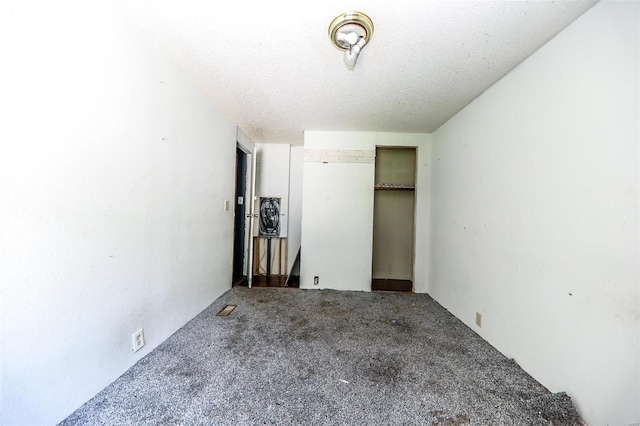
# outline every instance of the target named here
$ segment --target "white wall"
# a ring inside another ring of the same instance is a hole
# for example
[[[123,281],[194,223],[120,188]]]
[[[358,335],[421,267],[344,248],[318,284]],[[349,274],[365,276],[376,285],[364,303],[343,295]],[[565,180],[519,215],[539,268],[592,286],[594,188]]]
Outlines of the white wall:
[[[0,419],[1,424],[54,424],[63,419],[228,289],[231,281],[233,211],[223,211],[223,200],[233,200],[234,182],[235,128],[199,91],[125,25],[124,21],[98,2],[66,1],[58,2],[3,2],[0,6],[0,39],[3,63],[0,81],[0,261],[2,348]],[[147,345],[137,353],[131,352],[131,334],[144,326]]]
[[[302,173],[304,148],[300,146],[292,146],[284,144],[258,144],[257,189],[256,212],[259,212],[259,197],[281,197],[281,231],[280,236],[287,239],[286,267],[287,275],[291,272],[295,258],[300,248],[301,234],[302,186]],[[254,228],[254,235],[258,235],[258,223]]]
[[[432,263],[430,292],[435,299],[554,392],[567,391],[586,420],[595,425],[622,425],[640,421],[639,325],[640,317],[638,248],[639,40],[640,2],[600,2],[433,134]],[[483,314],[482,329],[474,324],[475,312]]]
[[[280,238],[286,238],[288,230],[289,183],[289,166],[290,146],[285,144],[257,144],[256,151],[257,158],[256,173],[256,189],[255,212],[259,214],[260,208],[259,201],[261,197],[274,197],[281,198],[280,213]],[[259,220],[255,220],[254,236],[258,236],[259,226]]]
[[[373,221],[374,181],[375,163],[328,163],[305,161],[303,175],[301,278],[301,288],[330,288],[344,290],[371,291]],[[305,135],[305,149],[316,150],[364,150],[375,151],[376,146],[396,146],[417,147],[418,163],[416,181],[416,259],[428,259],[429,223],[429,153],[431,136],[427,134],[307,131]],[[425,292],[428,288],[428,262],[420,261],[414,267],[414,287],[416,292]],[[314,275],[319,277],[319,285],[313,286]]]

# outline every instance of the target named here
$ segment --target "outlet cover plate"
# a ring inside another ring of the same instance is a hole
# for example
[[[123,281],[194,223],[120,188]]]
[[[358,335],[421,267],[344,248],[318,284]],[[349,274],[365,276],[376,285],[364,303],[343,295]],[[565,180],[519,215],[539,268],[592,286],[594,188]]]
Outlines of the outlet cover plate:
[[[141,329],[134,333],[133,336],[133,351],[136,352],[141,349],[144,345],[145,344],[144,339],[144,331],[145,330]]]

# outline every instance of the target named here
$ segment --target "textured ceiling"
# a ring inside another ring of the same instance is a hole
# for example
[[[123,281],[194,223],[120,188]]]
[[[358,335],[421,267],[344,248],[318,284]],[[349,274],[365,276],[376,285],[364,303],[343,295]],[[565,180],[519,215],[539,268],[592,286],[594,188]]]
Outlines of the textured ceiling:
[[[432,132],[438,127],[589,8],[596,1],[453,1],[323,0],[308,2],[285,0],[233,0],[221,3],[208,0],[115,0],[127,19],[167,56],[188,73],[218,105],[253,141],[302,144],[304,130],[354,130],[410,132]],[[347,10],[361,10],[371,17],[375,26],[373,37],[361,54],[354,71],[349,71],[343,63],[342,53],[332,45],[327,35],[328,25],[334,17]]]

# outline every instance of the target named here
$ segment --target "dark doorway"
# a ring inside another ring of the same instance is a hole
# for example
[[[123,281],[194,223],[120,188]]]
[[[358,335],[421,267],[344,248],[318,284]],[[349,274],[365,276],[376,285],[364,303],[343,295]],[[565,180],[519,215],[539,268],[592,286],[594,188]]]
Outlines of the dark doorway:
[[[245,260],[245,235],[246,231],[245,227],[246,207],[246,194],[247,154],[240,149],[236,147],[236,183],[234,207],[234,237],[233,272],[233,284],[236,285],[244,284],[247,278],[244,266]]]

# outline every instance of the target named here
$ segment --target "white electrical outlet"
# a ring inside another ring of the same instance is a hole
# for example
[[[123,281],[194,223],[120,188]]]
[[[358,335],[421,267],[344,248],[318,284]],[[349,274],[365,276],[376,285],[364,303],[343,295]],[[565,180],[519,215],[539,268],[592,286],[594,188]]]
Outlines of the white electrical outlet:
[[[133,351],[135,352],[142,348],[145,344],[144,339],[144,331],[145,330],[141,329],[140,330],[133,334]]]
[[[482,315],[478,312],[476,312],[476,317],[475,322],[478,327],[482,327]]]

